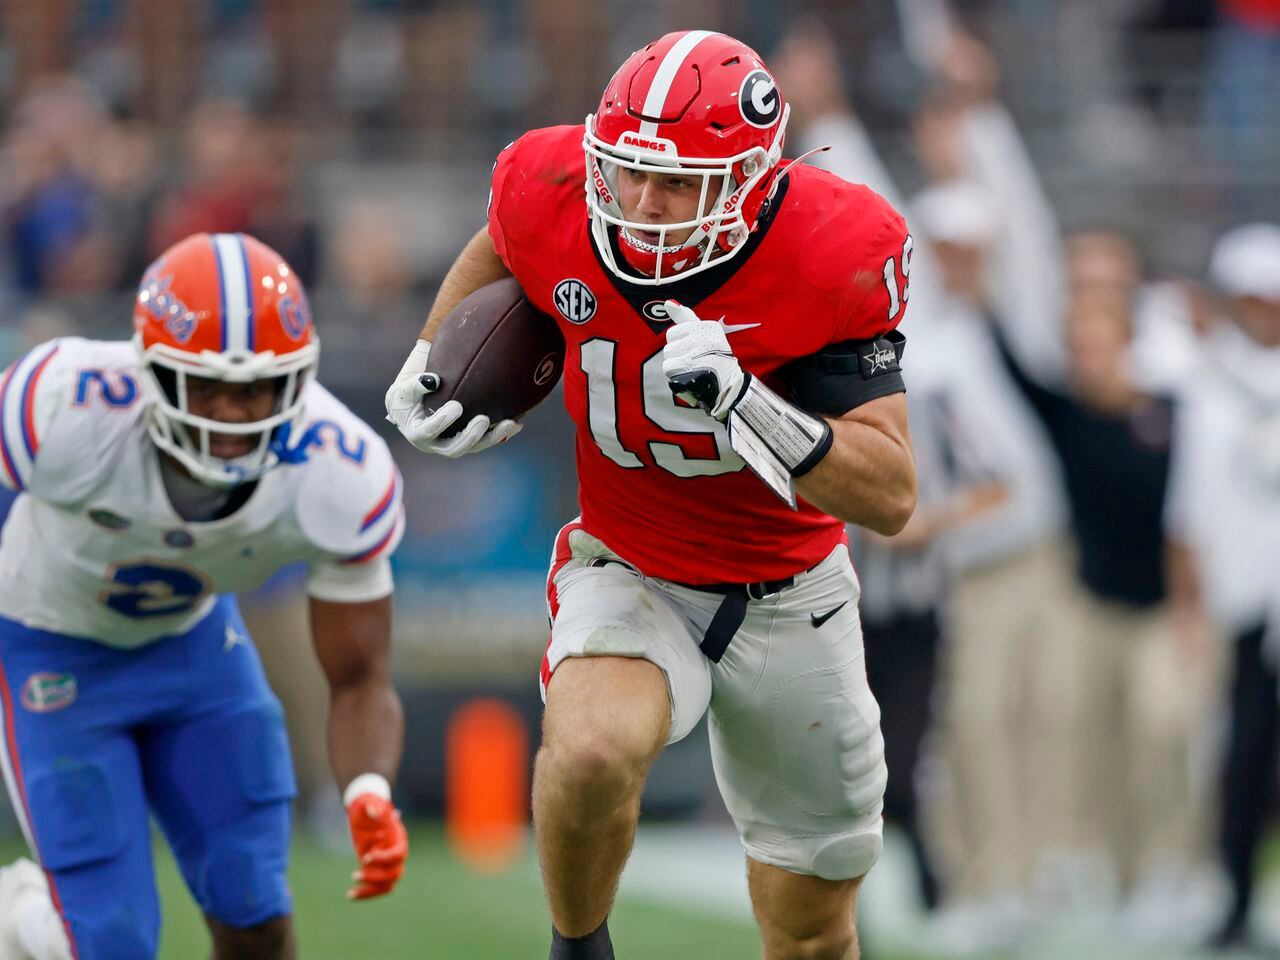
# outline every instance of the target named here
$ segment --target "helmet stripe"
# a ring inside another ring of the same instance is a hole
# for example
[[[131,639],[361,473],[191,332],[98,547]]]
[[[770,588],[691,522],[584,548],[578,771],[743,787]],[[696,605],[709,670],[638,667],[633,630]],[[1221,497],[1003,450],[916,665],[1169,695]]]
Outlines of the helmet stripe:
[[[706,38],[716,34],[705,30],[691,30],[670,48],[657,70],[645,100],[642,111],[645,117],[661,116],[668,94],[681,66],[696,45]],[[640,136],[653,137],[658,135],[658,126],[655,121],[643,120],[640,127]]]
[[[245,246],[243,233],[236,233],[236,238],[244,265],[244,275],[246,295],[247,315],[246,327],[247,347],[250,351],[255,350],[255,339],[254,335],[255,325],[254,296],[251,278],[248,252]]]
[[[223,350],[252,350],[249,328],[251,310],[249,302],[247,258],[239,236],[235,234],[217,234],[213,236],[223,296]]]
[[[218,279],[219,306],[220,352],[225,352],[227,348],[227,325],[225,321],[227,302],[223,267],[216,236],[210,236],[210,241],[213,247],[215,267]]]

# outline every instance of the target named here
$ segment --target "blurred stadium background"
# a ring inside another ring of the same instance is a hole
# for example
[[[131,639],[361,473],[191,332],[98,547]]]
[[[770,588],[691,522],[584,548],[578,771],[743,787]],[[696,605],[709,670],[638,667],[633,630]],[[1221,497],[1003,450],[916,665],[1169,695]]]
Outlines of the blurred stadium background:
[[[1206,272],[1215,238],[1241,221],[1280,221],[1280,3],[1275,0],[679,0],[2,0],[0,27],[0,360],[56,334],[127,338],[134,286],[147,261],[192,230],[251,232],[282,252],[308,284],[323,344],[321,379],[393,444],[405,476],[409,529],[397,556],[396,668],[409,726],[398,800],[417,826],[407,879],[389,902],[349,907],[339,902],[349,866],[341,811],[323,758],[324,683],[308,652],[299,575],[289,570],[244,606],[290,719],[301,788],[294,884],[305,956],[532,957],[545,953],[547,920],[527,843],[476,873],[438,825],[451,800],[451,723],[478,698],[496,698],[513,724],[498,744],[519,795],[538,733],[537,665],[545,639],[544,575],[553,532],[576,512],[571,432],[557,402],[536,411],[522,435],[498,453],[451,463],[413,454],[383,421],[382,399],[454,254],[484,219],[488,172],[498,149],[530,127],[581,121],[626,53],[672,28],[707,27],[735,34],[761,51],[794,107],[789,149],[835,143],[819,161],[900,199],[921,198],[919,237],[957,248],[1019,246],[1022,257],[994,257],[985,283],[1002,292],[1011,351],[1038,375],[1064,353],[1062,279],[1093,253],[1122,296],[1098,310],[1121,319],[1125,343],[1151,330],[1146,390],[1162,394],[1195,366],[1197,323],[1215,311]],[[861,916],[867,957],[1193,957],[1227,910],[1227,884],[1214,856],[1231,625],[1170,627],[1157,642],[1184,652],[1136,677],[1084,639],[1064,659],[1045,658],[1020,697],[1006,647],[980,651],[985,626],[1031,605],[1040,624],[1087,623],[1088,572],[1009,588],[978,581],[997,565],[1058,564],[1098,530],[1064,507],[1053,453],[1046,453],[1041,513],[1009,522],[1022,531],[947,552],[960,612],[920,660],[885,663],[886,722],[904,726],[913,776],[895,770],[910,832],[890,829],[885,860],[868,881]],[[701,732],[662,758],[646,797],[646,821],[614,924],[623,958],[757,956],[737,841],[717,798]],[[1073,699],[1042,740],[1034,690],[1105,679],[1180,704],[1173,790],[1192,829],[1159,858],[1138,863],[1107,817],[1125,802],[1121,780],[1148,748],[1139,741],[1115,778],[1075,776],[1077,756],[1123,735]],[[166,958],[202,956],[204,936],[171,868],[166,870]],[[998,807],[1070,827],[1000,836],[991,857],[969,829],[994,782]],[[955,766],[1022,749],[1041,765],[969,789]],[[1280,943],[1280,890],[1265,867],[1252,918],[1255,941]],[[927,259],[919,258],[908,337],[927,337]],[[956,701],[996,705],[987,720],[956,720],[978,743],[950,736]],[[939,186],[982,179],[988,218]],[[1073,249],[1061,237],[1105,227],[1121,245]],[[1102,599],[1172,613],[1163,580],[1153,595]],[[1271,803],[1274,762],[1249,787]],[[1132,536],[1123,523],[1110,526],[1113,559]],[[951,597],[926,589],[922,606],[948,611]],[[1103,456],[1054,441],[1059,458]],[[1186,655],[1197,631],[1219,638]],[[936,885],[915,873],[923,850]],[[1159,515],[1163,473],[1146,512]]]

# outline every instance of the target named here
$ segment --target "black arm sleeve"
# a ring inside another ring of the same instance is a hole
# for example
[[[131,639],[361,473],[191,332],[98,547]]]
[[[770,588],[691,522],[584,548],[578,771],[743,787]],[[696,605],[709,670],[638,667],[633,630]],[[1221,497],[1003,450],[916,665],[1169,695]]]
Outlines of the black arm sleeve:
[[[872,339],[846,341],[830,345],[817,353],[791,362],[777,371],[788,393],[788,399],[803,410],[820,415],[839,416],[874,399],[905,391],[900,364],[905,347],[905,336],[895,329]]]

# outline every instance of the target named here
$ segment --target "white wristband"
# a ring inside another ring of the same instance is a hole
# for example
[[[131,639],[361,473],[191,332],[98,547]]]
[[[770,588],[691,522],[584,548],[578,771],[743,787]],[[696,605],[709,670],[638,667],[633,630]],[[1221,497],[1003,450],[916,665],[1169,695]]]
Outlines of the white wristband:
[[[388,801],[391,796],[391,788],[387,779],[382,775],[375,773],[363,773],[354,778],[344,790],[342,799],[344,808],[349,807],[356,798],[365,794],[372,794]]]

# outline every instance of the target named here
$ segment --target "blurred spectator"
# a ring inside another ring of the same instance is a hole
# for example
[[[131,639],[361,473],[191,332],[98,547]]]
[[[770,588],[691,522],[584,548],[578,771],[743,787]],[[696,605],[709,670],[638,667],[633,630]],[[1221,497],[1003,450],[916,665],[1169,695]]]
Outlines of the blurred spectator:
[[[1008,492],[1002,502],[942,537],[942,545],[954,575],[942,677],[944,692],[940,737],[951,790],[940,827],[953,837],[947,913],[943,920],[946,938],[974,949],[1004,945],[1022,933],[1026,918],[1026,890],[1036,852],[1032,842],[1054,839],[1035,835],[1039,816],[1057,816],[1071,785],[1058,760],[1063,738],[1056,721],[1046,725],[1045,710],[1055,702],[1052,691],[1040,688],[1044,661],[1054,662],[1071,638],[1064,571],[1057,540],[1060,513],[1053,459],[1041,430],[1002,365],[988,316],[992,303],[986,279],[986,258],[999,229],[989,197],[973,185],[957,181],[932,187],[912,201],[914,230],[933,253],[944,291],[922,340],[938,338],[974,397],[969,408],[984,411],[984,428],[975,435],[990,476]],[[1055,758],[1032,763],[1036,755]]]
[[[1130,347],[1143,275],[1137,250],[1116,232],[1095,231],[1074,236],[1065,259],[1057,219],[1008,112],[994,100],[995,64],[984,48],[958,34],[941,64],[946,83],[932,107],[933,137],[921,144],[927,169],[945,178],[957,167],[981,184],[1003,221],[989,266],[993,328],[1005,365],[1052,440],[1068,495],[1078,581],[1066,591],[1057,641],[1035,655],[1031,682],[1043,751],[1033,781],[1048,787],[1032,800],[1039,863],[1034,881],[1049,896],[1082,897],[1086,906],[1105,908],[1115,887],[1131,894],[1128,918],[1142,935],[1167,933],[1174,921],[1192,856],[1192,791],[1186,772],[1191,729],[1204,696],[1171,701],[1166,690],[1183,665],[1177,660],[1165,599],[1161,505],[1168,471],[1172,402],[1145,394],[1132,377]]]
[[[257,120],[243,103],[235,100],[210,100],[196,106],[186,124],[182,164],[178,183],[162,200],[151,230],[150,247],[157,253],[182,237],[199,232],[226,232],[249,231],[254,210],[263,197],[266,159]]]
[[[1277,651],[1265,641],[1274,631],[1280,561],[1280,316],[1280,225],[1254,224],[1229,231],[1216,244],[1210,264],[1210,280],[1222,297],[1226,319],[1205,337],[1197,375],[1189,382],[1179,415],[1168,513],[1177,564],[1175,580],[1183,606],[1202,607],[1214,624],[1231,639],[1230,727],[1221,784],[1220,854],[1231,884],[1232,900],[1212,943],[1225,947],[1247,942],[1257,855],[1268,813],[1274,804],[1280,732]]]
[[[99,193],[90,175],[94,159],[93,152],[107,119],[88,88],[71,77],[58,76],[38,82],[16,110],[5,144],[4,208],[18,289],[31,296],[77,288],[96,290],[114,283],[118,266],[110,261],[110,249],[104,242]]]
[[[211,100],[199,104],[188,121],[184,139],[184,162],[179,181],[161,200],[151,227],[150,245],[153,252],[164,249],[178,238],[199,232],[247,232],[273,245],[308,284],[313,280],[318,257],[316,224],[303,202],[306,172],[299,161],[302,151],[301,134],[288,122],[258,118],[240,100]]]
[[[384,422],[383,389],[378,374],[388,367],[384,344],[414,336],[420,329],[429,304],[429,278],[417,276],[404,241],[406,226],[396,208],[384,202],[355,198],[339,208],[333,221],[325,282],[316,288],[312,304],[324,339],[320,374],[355,411],[373,423]]]
[[[1218,21],[1212,33],[1205,91],[1209,141],[1235,181],[1247,177],[1252,163],[1263,158],[1274,158],[1280,138],[1280,97],[1275,96],[1280,87],[1280,0],[1216,0]],[[1235,199],[1238,207],[1247,195],[1236,190]]]
[[[1146,393],[1133,379],[1129,357],[1141,273],[1139,255],[1120,235],[1097,230],[1069,238],[1067,250],[1071,294],[1065,321],[1066,368],[1063,382],[1048,387],[1034,381],[1007,350],[1006,363],[1051,436],[1064,473],[1076,545],[1081,625],[1075,644],[1070,690],[1080,699],[1069,707],[1078,746],[1074,752],[1082,843],[1111,853],[1131,905],[1126,917],[1135,936],[1159,936],[1174,933],[1194,850],[1188,755],[1192,735],[1204,718],[1204,664],[1178,655],[1167,602],[1162,507],[1169,470],[1174,398]],[[1174,698],[1169,691],[1180,687],[1184,695]]]
[[[948,533],[974,521],[1003,502],[1009,494],[994,465],[987,462],[985,437],[1002,428],[983,401],[983,390],[974,388],[971,345],[960,330],[943,324],[911,343],[911,361],[904,375],[911,395],[911,434],[918,479],[917,511],[900,534],[887,539],[852,526],[848,531],[862,589],[859,606],[863,627],[869,681],[881,707],[881,724],[890,774],[885,799],[885,818],[905,830],[915,857],[922,904],[929,909],[937,907],[940,896],[937,874],[918,814],[922,748],[935,719],[935,681],[940,647],[944,642],[950,578],[940,544]]]

